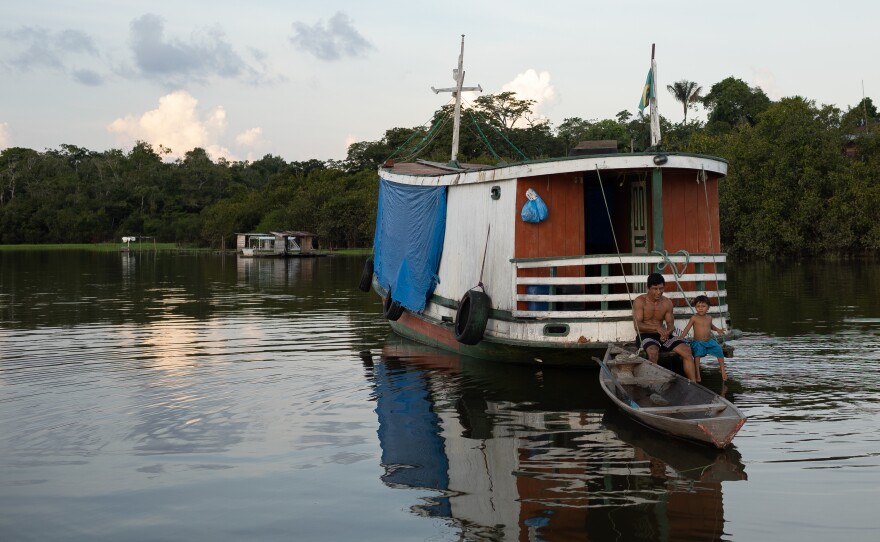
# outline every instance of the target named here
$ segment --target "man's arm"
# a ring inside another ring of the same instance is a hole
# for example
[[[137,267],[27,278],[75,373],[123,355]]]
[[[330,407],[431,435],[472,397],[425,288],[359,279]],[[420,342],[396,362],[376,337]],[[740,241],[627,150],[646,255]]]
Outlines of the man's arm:
[[[665,328],[661,332],[661,338],[664,339],[671,335],[674,330],[674,325],[673,304],[671,300],[667,299],[664,305],[664,318]]]

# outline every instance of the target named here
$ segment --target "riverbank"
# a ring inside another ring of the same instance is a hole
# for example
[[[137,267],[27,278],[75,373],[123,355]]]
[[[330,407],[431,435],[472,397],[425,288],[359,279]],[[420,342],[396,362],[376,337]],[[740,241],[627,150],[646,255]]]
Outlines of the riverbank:
[[[214,248],[186,246],[175,243],[146,243],[132,244],[128,246],[122,243],[82,243],[80,244],[22,244],[0,245],[0,251],[47,251],[70,250],[80,250],[100,252],[113,252],[125,250],[133,251],[171,251],[194,252],[219,252],[232,254],[237,251],[231,249],[219,250]],[[372,248],[353,248],[351,249],[340,249],[318,252],[336,255],[356,256],[372,254]]]

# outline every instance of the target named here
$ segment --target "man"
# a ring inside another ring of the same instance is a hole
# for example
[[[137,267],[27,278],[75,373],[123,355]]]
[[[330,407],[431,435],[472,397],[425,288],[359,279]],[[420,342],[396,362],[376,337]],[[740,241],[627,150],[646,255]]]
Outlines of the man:
[[[696,375],[692,353],[689,345],[679,339],[675,338],[674,327],[673,306],[672,301],[664,296],[665,286],[665,280],[660,273],[651,273],[647,279],[647,293],[640,295],[635,299],[633,307],[633,319],[638,333],[637,344],[641,338],[639,346],[646,351],[649,361],[654,363],[658,362],[660,352],[673,351],[681,357],[685,374],[689,380],[695,381]]]

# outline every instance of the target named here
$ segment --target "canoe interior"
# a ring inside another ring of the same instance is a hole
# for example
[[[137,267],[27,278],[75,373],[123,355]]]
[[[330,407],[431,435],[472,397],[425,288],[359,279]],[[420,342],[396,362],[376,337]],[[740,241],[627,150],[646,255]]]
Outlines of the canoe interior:
[[[608,396],[625,412],[639,421],[657,430],[683,438],[714,445],[720,448],[727,446],[746,419],[737,407],[712,391],[677,374],[623,349],[611,346],[606,352],[604,363],[613,374],[614,378],[603,369],[600,373],[600,383]]]

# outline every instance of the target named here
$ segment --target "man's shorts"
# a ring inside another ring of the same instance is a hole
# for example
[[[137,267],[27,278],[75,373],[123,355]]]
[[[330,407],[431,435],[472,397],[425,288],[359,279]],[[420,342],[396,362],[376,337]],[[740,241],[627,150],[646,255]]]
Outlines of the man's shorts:
[[[640,344],[637,336],[636,343],[643,351],[652,346],[658,346],[661,352],[672,352],[679,344],[685,344],[685,342],[675,337],[681,333],[679,329],[674,329],[665,342],[661,342],[659,333],[647,332],[640,332],[641,342]]]

